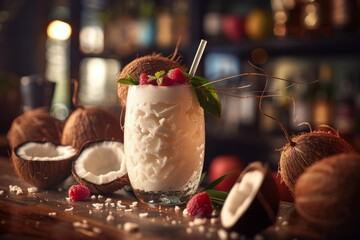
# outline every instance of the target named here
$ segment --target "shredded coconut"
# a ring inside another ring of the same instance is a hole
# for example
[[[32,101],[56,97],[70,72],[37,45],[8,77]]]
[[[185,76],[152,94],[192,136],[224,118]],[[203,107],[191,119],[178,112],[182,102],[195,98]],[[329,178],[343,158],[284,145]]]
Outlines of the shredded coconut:
[[[127,222],[126,222],[123,227],[125,228],[123,229],[127,232],[135,232],[139,230],[139,225],[137,223]]]
[[[73,211],[74,208],[72,207],[68,208],[67,208],[63,211],[68,212]]]
[[[16,192],[16,196],[17,195],[23,194],[23,192],[21,188],[19,186],[15,185],[9,185],[9,191],[12,192]]]
[[[34,193],[38,192],[38,188],[36,187],[31,187],[27,188],[27,191],[30,193]]]
[[[107,216],[106,221],[109,222],[116,220],[115,219],[115,218],[111,213]]]
[[[139,216],[140,218],[144,218],[148,216],[148,213],[146,212],[144,213],[139,213]]]
[[[99,210],[103,208],[104,204],[100,203],[93,203],[95,204],[91,204],[95,207],[95,209]]]
[[[224,240],[228,238],[228,234],[226,230],[222,229],[219,229],[217,232],[219,239]]]

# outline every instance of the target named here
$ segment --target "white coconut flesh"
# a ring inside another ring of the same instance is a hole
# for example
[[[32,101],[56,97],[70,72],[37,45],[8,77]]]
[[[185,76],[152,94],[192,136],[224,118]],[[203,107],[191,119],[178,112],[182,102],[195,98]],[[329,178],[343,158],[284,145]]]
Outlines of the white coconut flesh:
[[[76,160],[74,166],[75,173],[81,178],[86,180],[94,184],[99,185],[109,183],[117,179],[123,177],[127,173],[125,163],[124,151],[124,147],[122,143],[109,141],[105,141],[90,145],[82,151],[80,155]]]
[[[40,161],[58,161],[71,158],[72,157],[77,153],[75,149],[74,148],[70,146],[60,145],[56,145],[52,143],[48,142],[41,143],[35,142],[28,142],[19,147],[17,151],[17,155],[21,158],[25,160]]]
[[[249,207],[259,190],[263,181],[264,177],[264,173],[258,170],[254,170],[248,172],[244,174],[240,182],[236,182],[230,191],[228,196],[224,204],[223,208],[221,212],[221,218],[223,226],[226,228],[232,227],[237,221],[244,213]]]

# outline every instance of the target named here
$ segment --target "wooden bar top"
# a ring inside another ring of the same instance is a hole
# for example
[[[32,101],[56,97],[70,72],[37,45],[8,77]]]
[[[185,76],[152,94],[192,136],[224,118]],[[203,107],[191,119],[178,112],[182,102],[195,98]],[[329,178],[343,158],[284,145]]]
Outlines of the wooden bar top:
[[[166,239],[247,239],[244,235],[224,231],[219,220],[219,209],[212,220],[207,219],[205,223],[183,214],[184,205],[179,208],[151,206],[137,201],[130,191],[122,190],[118,191],[113,194],[103,197],[96,195],[85,201],[72,201],[67,199],[67,188],[76,182],[70,177],[60,189],[43,191],[39,190],[33,193],[28,192],[29,185],[18,178],[13,171],[10,159],[0,156],[0,239],[145,239],[155,239],[159,240]],[[281,204],[276,223],[254,237],[254,239],[325,239],[324,235],[307,225],[302,219],[297,216],[292,203],[281,202]],[[22,193],[10,190],[10,185],[21,187]],[[119,200],[126,208],[120,208],[116,206]],[[98,202],[101,209],[95,207]],[[134,225],[139,227],[132,229]]]

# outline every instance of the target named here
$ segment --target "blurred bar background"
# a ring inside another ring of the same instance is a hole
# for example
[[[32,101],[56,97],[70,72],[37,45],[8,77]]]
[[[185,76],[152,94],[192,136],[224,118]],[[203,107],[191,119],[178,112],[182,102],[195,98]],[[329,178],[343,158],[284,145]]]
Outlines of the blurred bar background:
[[[6,134],[14,118],[23,112],[39,105],[47,106],[53,115],[64,121],[75,107],[71,102],[72,90],[71,79],[79,80],[78,105],[97,105],[119,115],[121,110],[118,103],[116,80],[121,68],[136,57],[156,52],[168,56],[174,52],[177,40],[181,37],[179,52],[186,67],[190,66],[200,40],[205,39],[209,42],[197,74],[213,80],[241,73],[253,72],[271,75],[302,83],[318,80],[315,84],[292,84],[285,81],[269,79],[267,93],[277,96],[263,98],[262,109],[284,123],[291,135],[310,129],[305,125],[297,125],[307,121],[314,129],[321,124],[332,126],[358,150],[360,149],[360,22],[360,0],[208,0],[123,0],[0,0],[0,129],[2,149],[6,148]],[[286,142],[284,135],[275,121],[261,114],[258,108],[259,99],[254,97],[261,95],[266,77],[253,76],[236,78],[215,85],[225,93],[221,95],[223,111],[221,120],[207,117],[207,144],[206,157],[207,163],[217,155],[235,154],[246,162],[257,160],[270,162],[275,169],[280,154],[275,150],[281,148]],[[47,82],[53,85],[51,102],[44,100],[46,94],[33,94],[38,100],[37,105],[25,101],[24,89],[29,92],[39,89],[44,90]],[[251,86],[235,92],[230,91],[233,86]],[[36,76],[43,81],[29,81]],[[294,110],[292,96],[296,104]]]

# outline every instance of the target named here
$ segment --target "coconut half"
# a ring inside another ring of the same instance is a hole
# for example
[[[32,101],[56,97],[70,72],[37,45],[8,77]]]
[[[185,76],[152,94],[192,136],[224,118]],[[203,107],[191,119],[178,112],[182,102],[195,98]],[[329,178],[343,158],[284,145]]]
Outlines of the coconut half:
[[[71,170],[72,162],[77,152],[73,147],[55,144],[50,142],[37,142],[26,142],[17,146],[12,152],[11,158],[16,174],[22,179],[30,184],[40,188],[46,189],[58,185],[69,176],[71,175]]]
[[[243,234],[251,236],[271,225],[275,222],[279,205],[279,193],[275,182],[267,165],[264,165],[260,162],[253,162],[246,167],[230,191],[228,196],[226,199],[220,214],[220,219],[223,227],[230,230],[236,231]]]
[[[73,177],[81,184],[87,186],[92,193],[97,193],[108,194],[120,189],[129,183],[125,164],[124,145],[118,141],[104,141],[99,141],[87,142],[82,148],[80,153],[74,162],[72,168]]]

